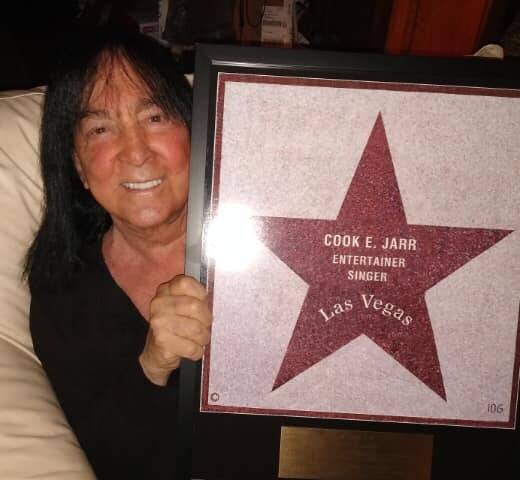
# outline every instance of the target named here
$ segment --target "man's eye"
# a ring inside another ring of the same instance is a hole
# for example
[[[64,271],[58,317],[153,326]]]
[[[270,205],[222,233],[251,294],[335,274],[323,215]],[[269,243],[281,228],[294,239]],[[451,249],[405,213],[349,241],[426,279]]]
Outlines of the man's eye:
[[[154,123],[162,122],[163,120],[163,115],[161,114],[154,114],[150,116],[150,121]]]
[[[93,128],[88,131],[88,135],[91,136],[97,136],[101,135],[107,131],[107,128],[103,126],[99,126]]]

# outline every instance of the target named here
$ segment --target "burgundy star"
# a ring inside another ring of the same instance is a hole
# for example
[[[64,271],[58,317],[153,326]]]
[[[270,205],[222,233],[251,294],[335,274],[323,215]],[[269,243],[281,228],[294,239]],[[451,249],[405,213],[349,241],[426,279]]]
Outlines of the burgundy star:
[[[262,222],[263,242],[285,263],[310,286],[273,387],[274,390],[361,335],[365,335],[446,401],[446,395],[434,337],[424,296],[428,289],[509,234],[511,230],[408,225],[404,210],[381,115],[379,114],[336,220],[322,220],[263,217],[257,219]]]

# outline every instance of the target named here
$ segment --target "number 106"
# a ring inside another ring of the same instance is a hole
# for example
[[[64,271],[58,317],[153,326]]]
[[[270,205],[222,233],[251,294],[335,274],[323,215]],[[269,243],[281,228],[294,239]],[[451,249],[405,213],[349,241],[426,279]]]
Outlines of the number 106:
[[[489,403],[487,406],[487,412],[490,413],[496,413],[500,414],[504,412],[503,404]]]

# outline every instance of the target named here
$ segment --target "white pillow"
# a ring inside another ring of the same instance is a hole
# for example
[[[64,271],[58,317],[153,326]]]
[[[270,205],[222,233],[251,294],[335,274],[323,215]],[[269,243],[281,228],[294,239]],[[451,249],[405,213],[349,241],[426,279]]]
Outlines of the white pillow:
[[[66,421],[45,375],[33,351],[29,330],[28,316],[30,299],[27,286],[20,280],[24,256],[36,229],[40,217],[42,194],[38,160],[38,134],[43,96],[42,88],[27,92],[0,93],[0,218],[2,222],[0,229],[0,479],[15,480],[25,478],[37,478],[41,480],[86,480],[95,478],[84,455]]]
[[[38,160],[38,134],[43,96],[42,92],[0,94],[0,205],[2,222],[0,232],[0,337],[12,342],[27,352],[32,354],[32,345],[28,328],[29,296],[26,286],[21,284],[21,270],[24,256],[36,229],[40,215],[42,192]]]

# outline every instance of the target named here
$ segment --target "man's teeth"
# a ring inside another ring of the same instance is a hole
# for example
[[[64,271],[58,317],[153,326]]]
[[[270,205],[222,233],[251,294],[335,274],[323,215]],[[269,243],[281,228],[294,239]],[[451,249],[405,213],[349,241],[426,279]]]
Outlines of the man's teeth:
[[[144,190],[152,188],[157,186],[161,184],[162,183],[162,179],[158,179],[156,180],[152,180],[144,182],[123,182],[122,185],[126,188],[134,190]]]

